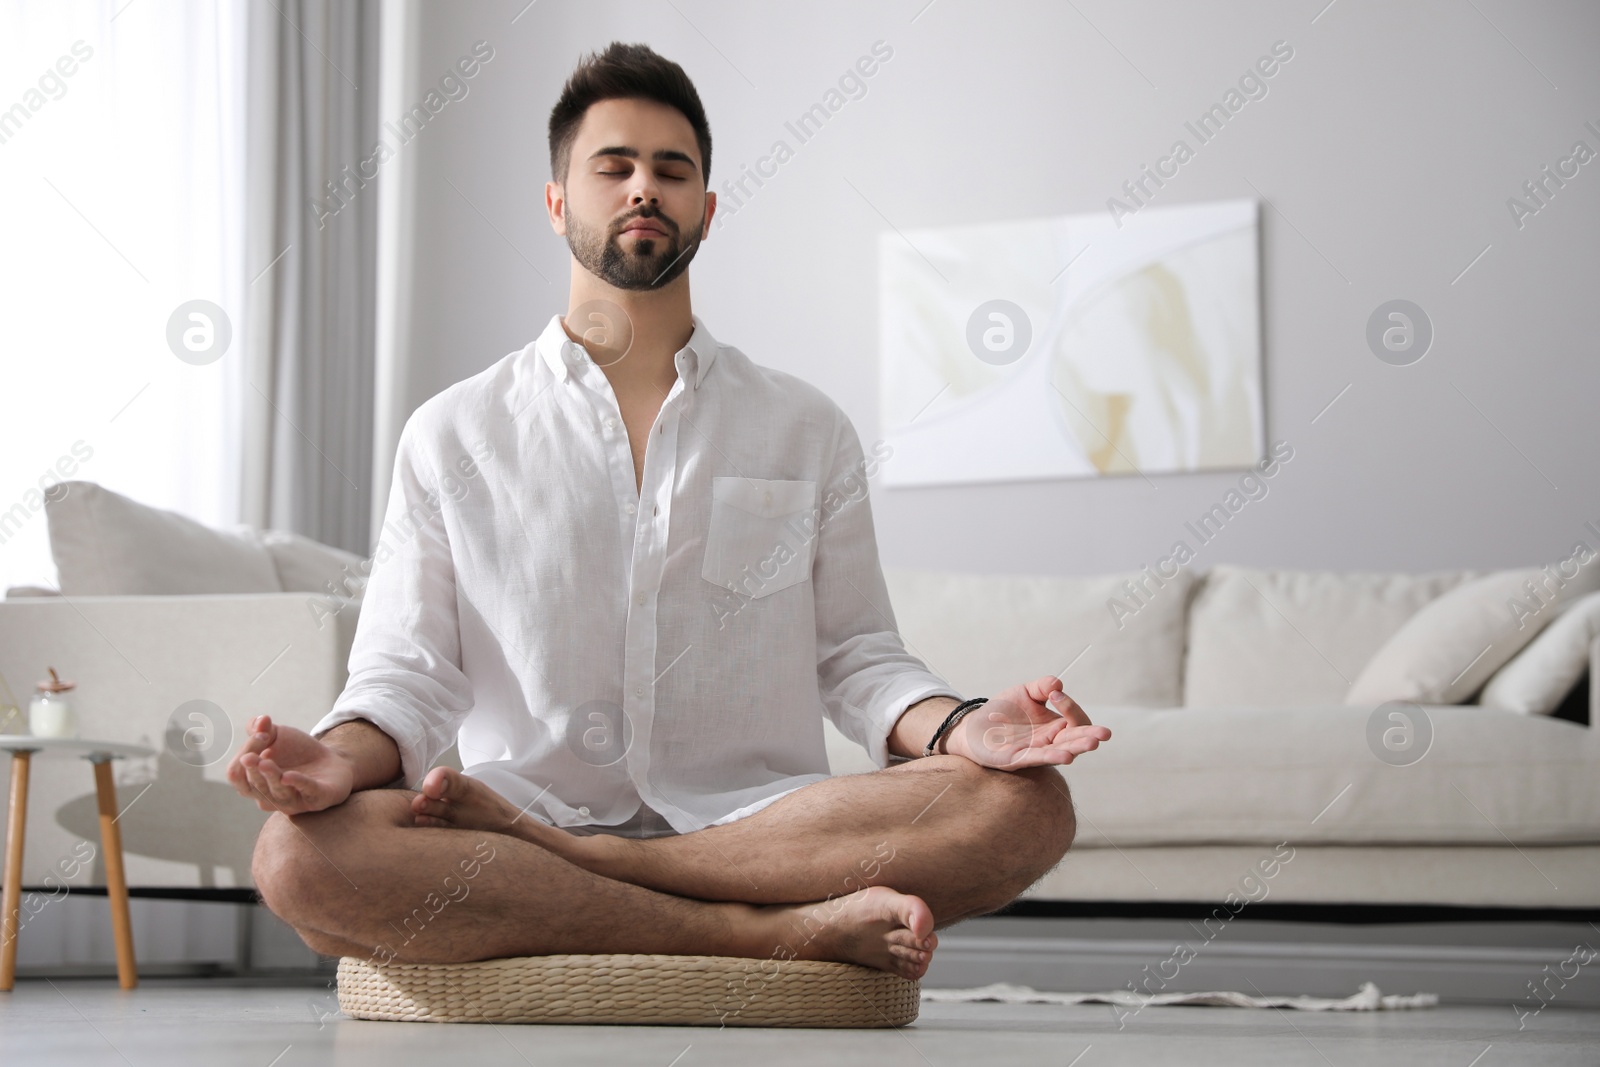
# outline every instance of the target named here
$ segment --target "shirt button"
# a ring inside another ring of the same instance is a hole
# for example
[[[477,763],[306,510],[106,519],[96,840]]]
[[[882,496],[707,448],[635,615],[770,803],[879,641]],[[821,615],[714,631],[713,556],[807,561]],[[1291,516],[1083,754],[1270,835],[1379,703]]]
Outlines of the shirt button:
[[[636,603],[641,606],[645,604],[648,596],[644,593],[640,593],[636,599]]]
[[[605,425],[607,429],[615,429],[616,425],[616,419],[609,417],[605,421]]]
[[[627,514],[631,515],[636,512],[636,506],[630,502],[625,505],[625,510]]]
[[[643,696],[644,692],[644,686],[636,686],[634,691],[636,696]]]
[[[579,815],[584,818],[589,818],[591,814],[590,809],[586,806],[581,806],[577,809]]]

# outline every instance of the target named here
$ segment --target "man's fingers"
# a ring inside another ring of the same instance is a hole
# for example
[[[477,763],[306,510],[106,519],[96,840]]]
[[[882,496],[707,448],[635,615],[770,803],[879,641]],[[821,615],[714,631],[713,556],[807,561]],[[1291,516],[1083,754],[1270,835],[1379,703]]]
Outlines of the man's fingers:
[[[258,803],[271,800],[271,796],[264,779],[258,769],[253,764],[244,764],[244,771],[246,780],[250,787],[251,794],[257,799]]]
[[[1061,715],[1075,726],[1083,726],[1092,725],[1091,721],[1078,703],[1063,692],[1052,693],[1046,702],[1047,707]]]
[[[293,789],[298,793],[304,796],[316,788],[316,781],[302,772],[291,770],[284,770],[280,776],[280,780],[285,786]]]
[[[1023,687],[1031,699],[1042,703],[1046,701],[1051,693],[1062,688],[1062,681],[1056,675],[1047,675],[1025,683]]]
[[[254,763],[245,763],[245,772],[247,780],[252,790],[259,798],[271,800],[270,788],[258,766]]]
[[[271,745],[277,741],[277,729],[272,723],[269,716],[260,716],[250,722],[250,731],[240,752],[251,752],[259,754]]]
[[[297,790],[286,785],[282,779],[283,771],[273,760],[267,757],[262,757],[259,766],[270,787],[273,798],[281,803],[288,804],[294,804],[298,798]]]
[[[251,783],[261,795],[281,806],[287,803],[291,798],[277,783],[275,766],[271,775],[267,772],[268,761],[260,760],[252,767],[248,768]]]
[[[289,784],[271,780],[268,774],[258,767],[256,771],[261,783],[252,794],[261,810],[293,815],[309,809],[308,799],[300,789]]]
[[[1010,770],[1018,770],[1035,766],[1065,765],[1071,763],[1076,754],[1064,748],[1054,747],[1039,747],[1019,749],[1004,765],[1001,769]]]
[[[1080,746],[1088,745],[1093,747],[1108,739],[1102,735],[1103,728],[1069,728],[1060,733],[1052,744],[1059,746],[1066,746],[1081,749]]]
[[[1098,748],[1101,740],[1093,735],[1078,735],[1066,738],[1050,746],[1053,750],[1064,751],[1076,755],[1080,755]]]
[[[250,768],[275,739],[277,732],[266,715],[250,720],[250,732],[245,741],[228,765],[225,776],[241,796],[251,797],[256,796],[257,790],[249,775]]]
[[[269,774],[277,785],[287,813],[294,814],[320,809],[318,802],[320,791],[317,781],[303,772],[279,768],[275,763],[269,760]]]
[[[1112,735],[1108,727],[1091,724],[1075,724],[1065,719],[1057,721],[1056,727],[1050,739],[1052,743],[1075,737],[1093,737],[1102,741],[1108,741]]]

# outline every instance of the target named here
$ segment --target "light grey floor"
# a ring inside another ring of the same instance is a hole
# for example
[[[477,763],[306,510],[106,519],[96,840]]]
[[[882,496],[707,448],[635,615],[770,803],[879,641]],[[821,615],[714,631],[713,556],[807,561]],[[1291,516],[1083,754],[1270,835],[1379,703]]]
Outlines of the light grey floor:
[[[1116,1064],[1315,1064],[1335,1067],[1397,1064],[1484,1067],[1512,1064],[1600,1064],[1600,1011],[1547,1007],[1519,1031],[1510,1006],[1450,1006],[1411,1012],[1334,1015],[1211,1008],[1146,1008],[1119,1030],[1110,1008],[983,1004],[925,1005],[919,1021],[898,1031],[858,1031],[443,1025],[361,1022],[341,1017],[327,985],[278,985],[242,980],[151,979],[127,995],[106,980],[25,979],[10,994],[0,993],[0,1064],[71,1067],[93,1064],[294,1067],[301,1064],[380,1065],[640,1065],[646,1067],[809,1064],[926,1067],[1002,1067],[1013,1064],[1089,1067]]]

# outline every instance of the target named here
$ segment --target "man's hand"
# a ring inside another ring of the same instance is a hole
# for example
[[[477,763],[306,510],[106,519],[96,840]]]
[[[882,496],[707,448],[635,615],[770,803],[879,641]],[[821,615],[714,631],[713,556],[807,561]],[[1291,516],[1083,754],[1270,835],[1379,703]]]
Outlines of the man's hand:
[[[940,744],[942,751],[967,757],[982,766],[1006,770],[1043,765],[1065,765],[1112,737],[1107,727],[1093,725],[1080,706],[1062,691],[1062,684],[1056,676],[1045,677],[1006,689],[966,714]]]
[[[352,794],[356,768],[349,757],[302,730],[274,724],[268,716],[261,716],[251,721],[249,737],[227,767],[227,778],[241,795],[254,800],[262,810],[296,814],[318,811],[340,804]]]

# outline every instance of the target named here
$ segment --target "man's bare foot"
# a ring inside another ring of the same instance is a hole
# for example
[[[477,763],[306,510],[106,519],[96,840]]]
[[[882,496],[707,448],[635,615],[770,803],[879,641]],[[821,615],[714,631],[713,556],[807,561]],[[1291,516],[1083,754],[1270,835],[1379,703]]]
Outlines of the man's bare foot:
[[[424,778],[421,791],[413,798],[411,806],[415,825],[488,831],[535,840],[531,833],[534,828],[552,829],[536,818],[523,812],[483,782],[448,767],[434,767]]]
[[[416,826],[470,829],[506,834],[538,845],[576,865],[595,872],[614,854],[619,858],[629,841],[609,835],[579,836],[550,825],[518,808],[483,782],[448,767],[435,767],[425,776],[421,790],[412,800],[413,821]]]
[[[882,886],[875,886],[816,904],[762,908],[778,919],[781,943],[801,959],[849,962],[897,974],[909,979],[920,979],[925,973],[938,942],[932,912],[922,899]]]

